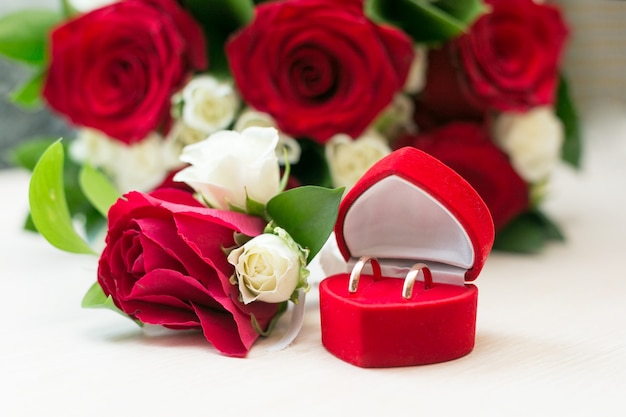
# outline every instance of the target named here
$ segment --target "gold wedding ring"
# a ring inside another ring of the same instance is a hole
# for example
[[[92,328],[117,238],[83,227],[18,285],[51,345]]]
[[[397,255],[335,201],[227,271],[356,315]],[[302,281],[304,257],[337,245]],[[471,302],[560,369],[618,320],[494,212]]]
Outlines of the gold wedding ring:
[[[379,280],[381,277],[381,270],[380,265],[376,258],[367,256],[363,256],[358,260],[353,269],[350,276],[349,287],[348,289],[350,293],[355,293],[357,289],[361,273],[366,264],[370,262],[373,270],[374,280]]]
[[[424,279],[424,289],[426,290],[431,288],[433,284],[432,281],[432,274],[428,266],[423,263],[415,263],[411,268],[407,274],[404,283],[403,287],[402,296],[405,299],[409,299],[411,298],[415,282],[420,272],[422,272]]]

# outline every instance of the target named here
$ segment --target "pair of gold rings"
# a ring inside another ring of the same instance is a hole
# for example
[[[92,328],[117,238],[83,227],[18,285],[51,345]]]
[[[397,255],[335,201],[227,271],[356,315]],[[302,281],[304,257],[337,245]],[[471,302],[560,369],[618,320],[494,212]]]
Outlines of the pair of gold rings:
[[[424,278],[424,289],[430,289],[433,285],[432,274],[428,266],[423,263],[415,263],[410,269],[405,278],[402,293],[402,297],[407,300],[411,298],[416,279],[421,271]],[[368,256],[363,256],[356,263],[351,273],[348,287],[349,293],[355,293],[357,289],[359,280],[363,269],[369,261],[372,266],[374,280],[380,280],[382,276],[380,264],[376,258]]]

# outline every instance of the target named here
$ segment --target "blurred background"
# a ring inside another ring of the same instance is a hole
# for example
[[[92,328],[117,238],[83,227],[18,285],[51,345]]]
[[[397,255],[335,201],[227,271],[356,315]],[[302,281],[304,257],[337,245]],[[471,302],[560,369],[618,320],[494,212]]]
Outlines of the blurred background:
[[[71,130],[64,122],[53,115],[46,109],[27,110],[14,106],[7,98],[10,92],[27,80],[31,74],[30,68],[12,62],[0,57],[0,169],[10,167],[9,153],[10,149],[22,141],[41,136],[52,137],[56,136],[61,137],[69,135]],[[61,0],[3,0],[0,4],[0,16],[27,8],[43,8],[56,10]]]
[[[591,118],[606,118],[622,120],[626,125],[626,0],[559,0],[551,2],[561,5],[572,31],[564,63],[565,74],[569,80],[573,96],[583,122]],[[10,149],[21,141],[43,135],[49,137],[66,136],[72,133],[66,124],[44,109],[27,111],[13,106],[6,98],[9,92],[28,78],[29,69],[0,58],[0,168],[9,167],[8,153]],[[61,0],[3,0],[0,4],[0,16],[15,11],[33,7],[56,8]]]

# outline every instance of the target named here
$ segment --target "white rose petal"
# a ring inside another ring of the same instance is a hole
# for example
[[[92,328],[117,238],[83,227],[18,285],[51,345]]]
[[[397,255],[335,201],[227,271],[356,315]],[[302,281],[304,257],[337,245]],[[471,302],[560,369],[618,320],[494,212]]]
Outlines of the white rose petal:
[[[254,238],[239,248],[232,251],[228,257],[228,262],[235,266],[235,270],[242,301],[247,304],[257,300],[270,303],[277,303],[289,300],[300,282],[301,268],[301,254],[282,237],[275,234],[263,234]]]
[[[283,166],[287,160],[290,164],[295,164],[299,162],[301,154],[301,149],[299,144],[294,138],[279,131],[279,141],[276,148],[277,159]],[[277,128],[274,120],[269,114],[249,109],[244,110],[235,123],[234,130],[241,131],[249,127],[272,127]]]
[[[271,127],[276,128],[276,124],[273,118],[269,114],[257,111],[247,108],[241,114],[238,118],[234,126],[234,130],[241,131],[249,127]]]
[[[280,174],[278,161],[275,152],[278,136],[276,129],[251,127],[240,133],[233,131],[220,131],[213,134],[203,141],[184,147],[180,160],[191,165],[176,174],[173,180],[185,182],[197,191],[213,207],[227,210],[231,205],[242,209],[246,209],[246,195],[254,201],[265,204],[280,191]]]
[[[128,145],[107,136],[99,131],[91,129],[82,129],[70,149],[71,157],[80,162],[87,162],[95,167],[102,169],[111,179],[116,186],[122,193],[133,190],[142,191],[150,191],[160,184],[170,171],[182,165],[178,158],[181,149],[155,132],[139,142]]]
[[[240,105],[240,99],[234,89],[230,84],[222,82],[211,76],[203,75],[193,79],[186,85],[182,91],[183,109],[182,114],[182,118],[187,125],[208,134],[212,133],[225,128],[231,124]]]
[[[377,132],[373,130],[368,130],[360,137],[354,140],[347,135],[341,134],[333,136],[326,145],[325,150],[333,182],[336,187],[346,187],[346,190],[351,188],[361,177],[364,173],[378,161],[392,152],[385,138]]]
[[[556,116],[552,108],[548,107],[537,107],[525,113],[503,113],[499,115],[494,124],[492,133],[494,140],[510,157],[512,165],[521,177],[527,181],[533,183],[545,179],[559,161],[561,149],[564,139],[564,133],[562,123]]]

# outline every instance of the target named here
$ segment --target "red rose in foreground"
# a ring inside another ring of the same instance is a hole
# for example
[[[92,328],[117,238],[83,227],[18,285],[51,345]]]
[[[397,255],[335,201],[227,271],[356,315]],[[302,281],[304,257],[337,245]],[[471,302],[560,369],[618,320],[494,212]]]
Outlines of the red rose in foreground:
[[[252,237],[262,233],[265,223],[259,218],[239,213],[209,209],[199,204],[190,193],[174,189],[156,191],[151,195],[133,192],[118,200],[109,211],[107,243],[99,262],[98,280],[105,294],[110,295],[116,306],[130,316],[144,323],[156,324],[175,329],[201,328],[207,340],[221,352],[231,356],[244,357],[258,336],[250,321],[253,314],[261,327],[265,329],[277,312],[277,305],[258,302],[245,305],[238,301],[239,289],[228,281],[234,271],[222,249],[235,246],[233,233],[237,231]]]
[[[425,134],[405,138],[397,145],[402,146],[409,145],[425,151],[453,169],[469,182],[476,190],[482,198],[490,210],[496,229],[500,229],[515,217],[528,209],[529,205],[529,193],[528,186],[514,170],[505,154],[495,146],[480,125],[469,123],[453,123]]]
[[[256,109],[271,114],[281,130],[295,137],[310,137],[323,144],[334,134],[344,133],[356,138],[390,102],[397,91],[402,88],[414,55],[411,40],[399,30],[375,25],[364,16],[361,1],[309,0],[294,0],[283,2],[271,2],[257,6],[255,20],[231,39],[226,48],[228,58],[235,81],[245,101]]]
[[[205,68],[207,64],[204,39],[200,28],[191,16],[179,6],[176,0],[124,0],[82,15],[56,28],[51,34],[51,60],[43,90],[43,94],[50,106],[70,119],[74,124],[98,129],[111,137],[126,143],[137,142],[165,122],[169,116],[170,97],[181,85],[191,71]]]
[[[422,101],[431,112],[447,115],[449,120],[466,114],[475,115],[477,109],[494,109],[502,111],[525,111],[532,107],[554,103],[559,74],[559,64],[568,32],[566,25],[558,9],[553,6],[536,3],[532,0],[486,0],[492,11],[483,15],[471,26],[468,33],[454,40],[439,51],[433,51],[429,57],[428,78]]]

